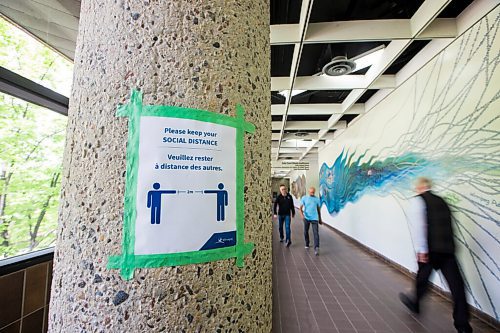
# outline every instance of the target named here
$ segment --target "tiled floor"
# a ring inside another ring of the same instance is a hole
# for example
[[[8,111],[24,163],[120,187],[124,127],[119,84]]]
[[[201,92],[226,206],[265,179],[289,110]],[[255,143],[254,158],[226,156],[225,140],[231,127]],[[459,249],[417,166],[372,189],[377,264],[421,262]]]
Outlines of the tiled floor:
[[[314,332],[391,332],[397,333],[408,332],[456,332],[452,324],[451,304],[436,295],[429,295],[423,307],[423,312],[418,316],[412,314],[399,302],[398,293],[410,289],[413,283],[410,279],[389,266],[358,248],[325,226],[320,226],[320,237],[321,251],[319,256],[315,257],[312,247],[306,251],[304,247],[302,221],[296,218],[292,223],[292,244],[290,248],[279,242],[276,222],[274,222],[273,245],[273,333]],[[475,332],[494,332],[495,330],[473,318],[472,323]]]

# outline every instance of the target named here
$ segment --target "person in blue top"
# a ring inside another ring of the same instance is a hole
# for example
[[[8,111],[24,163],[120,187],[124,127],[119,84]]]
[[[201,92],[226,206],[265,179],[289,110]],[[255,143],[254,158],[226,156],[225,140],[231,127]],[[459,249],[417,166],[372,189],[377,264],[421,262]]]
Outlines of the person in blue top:
[[[318,224],[322,224],[320,209],[321,205],[320,200],[315,195],[315,188],[310,186],[309,191],[309,195],[303,196],[301,199],[301,203],[300,210],[304,223],[304,228],[305,248],[308,249],[309,247],[309,228],[311,224],[312,226],[314,238],[314,244],[315,256],[319,255],[319,231]]]

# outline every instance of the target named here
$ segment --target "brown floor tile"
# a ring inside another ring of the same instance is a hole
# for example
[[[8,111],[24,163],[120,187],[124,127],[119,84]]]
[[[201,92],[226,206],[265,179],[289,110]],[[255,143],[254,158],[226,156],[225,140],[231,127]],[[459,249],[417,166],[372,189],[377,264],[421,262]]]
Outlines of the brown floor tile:
[[[320,229],[321,253],[316,258],[312,249],[304,250],[300,223],[292,223],[292,232],[294,243],[288,249],[277,241],[276,229],[273,238],[273,297],[275,297],[273,312],[273,333],[304,332],[356,332],[360,333],[369,332],[413,333],[418,332],[454,332],[451,315],[452,308],[450,304],[438,297],[429,294],[423,314],[415,316],[400,304],[397,296],[398,292],[410,289],[413,285],[413,281],[384,263],[367,254],[332,231],[324,227]],[[472,324],[475,332],[495,332],[492,328],[472,320]],[[296,315],[296,320],[291,319]]]

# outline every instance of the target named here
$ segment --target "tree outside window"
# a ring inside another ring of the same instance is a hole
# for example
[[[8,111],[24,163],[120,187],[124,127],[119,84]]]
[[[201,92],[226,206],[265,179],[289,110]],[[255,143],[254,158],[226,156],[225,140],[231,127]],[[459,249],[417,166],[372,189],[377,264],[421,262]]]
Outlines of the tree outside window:
[[[0,259],[54,245],[56,237],[58,204],[60,188],[62,160],[66,127],[66,117],[51,111],[5,94],[0,94]],[[68,94],[71,81],[72,64],[68,61],[6,21],[0,18],[0,65],[58,92]]]

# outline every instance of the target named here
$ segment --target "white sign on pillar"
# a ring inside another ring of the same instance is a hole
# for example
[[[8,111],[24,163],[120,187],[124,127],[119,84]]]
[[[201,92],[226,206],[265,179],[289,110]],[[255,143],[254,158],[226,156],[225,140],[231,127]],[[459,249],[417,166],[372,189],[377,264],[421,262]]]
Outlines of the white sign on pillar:
[[[195,251],[236,245],[236,203],[235,199],[236,177],[236,128],[189,119],[154,117],[141,117],[140,126],[137,193],[135,235],[135,253],[139,255],[146,254],[171,253]]]
[[[244,243],[244,134],[255,132],[255,125],[245,121],[243,108],[238,105],[236,109],[236,117],[201,110],[171,106],[142,105],[142,94],[133,90],[130,103],[119,107],[116,115],[128,118],[127,166],[124,207],[122,255],[110,256],[107,268],[112,269],[121,269],[122,278],[131,279],[136,268],[149,268],[182,265],[234,258],[238,267],[244,267],[244,256],[252,252],[254,243]]]

